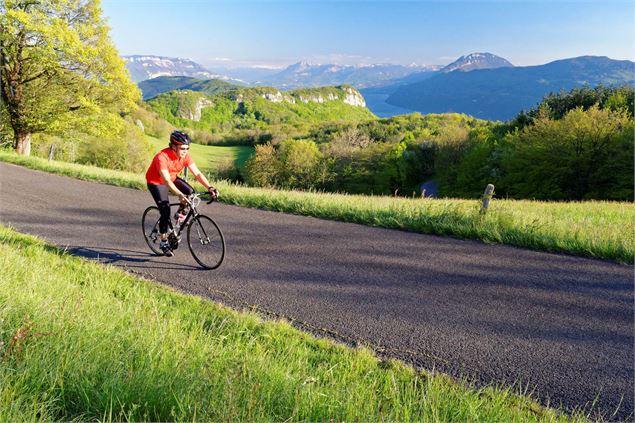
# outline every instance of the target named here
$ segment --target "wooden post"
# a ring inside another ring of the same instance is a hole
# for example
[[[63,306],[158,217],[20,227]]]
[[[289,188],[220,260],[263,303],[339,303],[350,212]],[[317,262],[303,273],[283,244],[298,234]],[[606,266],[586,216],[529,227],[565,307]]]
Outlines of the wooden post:
[[[55,145],[51,144],[48,156],[48,161],[52,161],[54,157],[54,146]]]
[[[482,214],[486,213],[488,209],[490,201],[492,198],[494,191],[494,185],[490,184],[488,184],[485,189],[484,194],[482,198],[482,204],[480,212]]]

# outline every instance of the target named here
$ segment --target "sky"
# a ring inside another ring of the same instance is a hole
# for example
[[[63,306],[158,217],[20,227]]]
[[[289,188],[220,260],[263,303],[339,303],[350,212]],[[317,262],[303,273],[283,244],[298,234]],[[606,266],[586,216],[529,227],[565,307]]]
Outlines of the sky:
[[[503,0],[337,1],[285,1],[123,0],[102,0],[102,10],[111,28],[111,36],[121,55],[152,55],[187,58],[208,67],[283,67],[299,61],[321,64],[360,65],[377,63],[445,65],[464,55],[476,52],[489,52],[505,58],[517,66],[539,65],[555,60],[586,55],[606,56],[615,59],[635,61],[635,9],[633,0],[579,0],[575,1],[549,0]]]

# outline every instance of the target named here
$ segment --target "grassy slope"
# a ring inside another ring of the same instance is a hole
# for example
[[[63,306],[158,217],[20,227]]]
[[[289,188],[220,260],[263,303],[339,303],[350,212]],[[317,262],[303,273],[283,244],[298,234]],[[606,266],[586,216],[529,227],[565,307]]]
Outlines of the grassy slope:
[[[275,190],[244,187],[217,182],[216,186],[220,189],[222,201],[232,204],[320,217],[335,220],[442,235],[482,240],[486,242],[502,243],[540,250],[568,253],[585,256],[609,259],[624,263],[633,263],[635,247],[635,211],[632,203],[591,201],[578,203],[555,203],[531,201],[495,200],[486,215],[479,215],[479,201],[446,199],[439,200],[360,196]],[[20,157],[12,153],[0,152],[0,160],[55,173],[122,186],[146,189],[143,176],[66,163],[48,162],[44,159]]]
[[[332,87],[286,91],[283,95],[294,102],[274,102],[261,97],[265,93],[280,93],[276,88],[264,87],[256,88],[245,88],[208,97],[199,92],[189,91],[174,91],[161,94],[147,102],[151,109],[173,125],[223,132],[220,128],[256,128],[265,129],[282,124],[308,128],[326,122],[357,122],[377,118],[368,108],[352,106],[343,102],[347,94],[343,89]],[[181,110],[193,110],[194,106],[202,97],[212,101],[212,105],[202,109],[200,121],[189,120],[179,117]],[[340,99],[322,103],[314,102],[304,103],[300,98],[300,94],[306,98],[321,96],[326,100],[330,94]],[[242,101],[235,101],[238,96]]]
[[[213,168],[226,161],[230,161],[236,165],[239,169],[243,168],[246,162],[253,152],[253,148],[246,146],[208,146],[196,144],[192,144],[190,151],[194,160],[200,169],[208,169]],[[155,138],[147,135],[146,137],[152,145],[156,152],[168,146],[168,141]]]
[[[0,266],[4,271],[0,283],[0,415],[0,421],[104,420],[109,421],[300,421],[380,421],[497,421],[568,420],[552,410],[541,408],[528,398],[512,394],[509,389],[472,389],[443,376],[418,372],[395,361],[381,361],[365,348],[352,349],[324,340],[317,340],[283,322],[264,322],[252,314],[241,314],[211,302],[170,291],[119,270],[70,256],[33,238],[0,226]]]

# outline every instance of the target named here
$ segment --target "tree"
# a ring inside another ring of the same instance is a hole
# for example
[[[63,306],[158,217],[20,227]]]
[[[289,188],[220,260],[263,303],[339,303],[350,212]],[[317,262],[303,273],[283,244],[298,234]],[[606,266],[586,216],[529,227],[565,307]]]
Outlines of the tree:
[[[503,182],[512,197],[558,200],[609,199],[632,200],[633,190],[633,121],[625,110],[600,109],[596,105],[586,110],[579,108],[569,111],[561,120],[554,120],[546,116],[541,116],[535,120],[534,125],[527,127],[515,135],[510,147],[503,156],[501,165],[504,173]]]
[[[106,113],[125,113],[133,110],[140,99],[140,92],[130,80],[123,61],[119,56],[108,35],[109,29],[102,18],[99,0],[4,0],[0,5],[0,67],[2,106],[1,116],[7,119],[13,131],[15,149],[19,154],[30,155],[31,134],[39,132],[62,132],[71,127],[96,135],[103,135],[95,132],[109,130],[103,126],[93,124],[97,121],[93,116],[102,116]]]
[[[286,140],[281,143],[280,150],[280,158],[283,168],[284,179],[283,183],[288,187],[305,189],[317,187],[320,174],[320,164],[323,157],[316,144],[310,140]]]

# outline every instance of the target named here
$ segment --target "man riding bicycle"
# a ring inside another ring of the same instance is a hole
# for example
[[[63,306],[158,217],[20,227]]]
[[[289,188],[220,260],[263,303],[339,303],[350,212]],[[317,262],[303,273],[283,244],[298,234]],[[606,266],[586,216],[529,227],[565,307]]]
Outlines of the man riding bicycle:
[[[218,191],[210,185],[207,179],[194,162],[188,150],[191,142],[190,138],[186,133],[179,131],[172,131],[169,147],[162,150],[154,157],[146,173],[147,186],[160,211],[159,231],[160,235],[160,247],[164,254],[170,257],[174,255],[168,241],[168,227],[170,223],[170,207],[168,197],[169,189],[178,196],[181,203],[178,214],[186,207],[187,197],[193,193],[194,189],[183,179],[177,176],[186,165],[195,177],[209,192],[214,200],[218,197]]]

